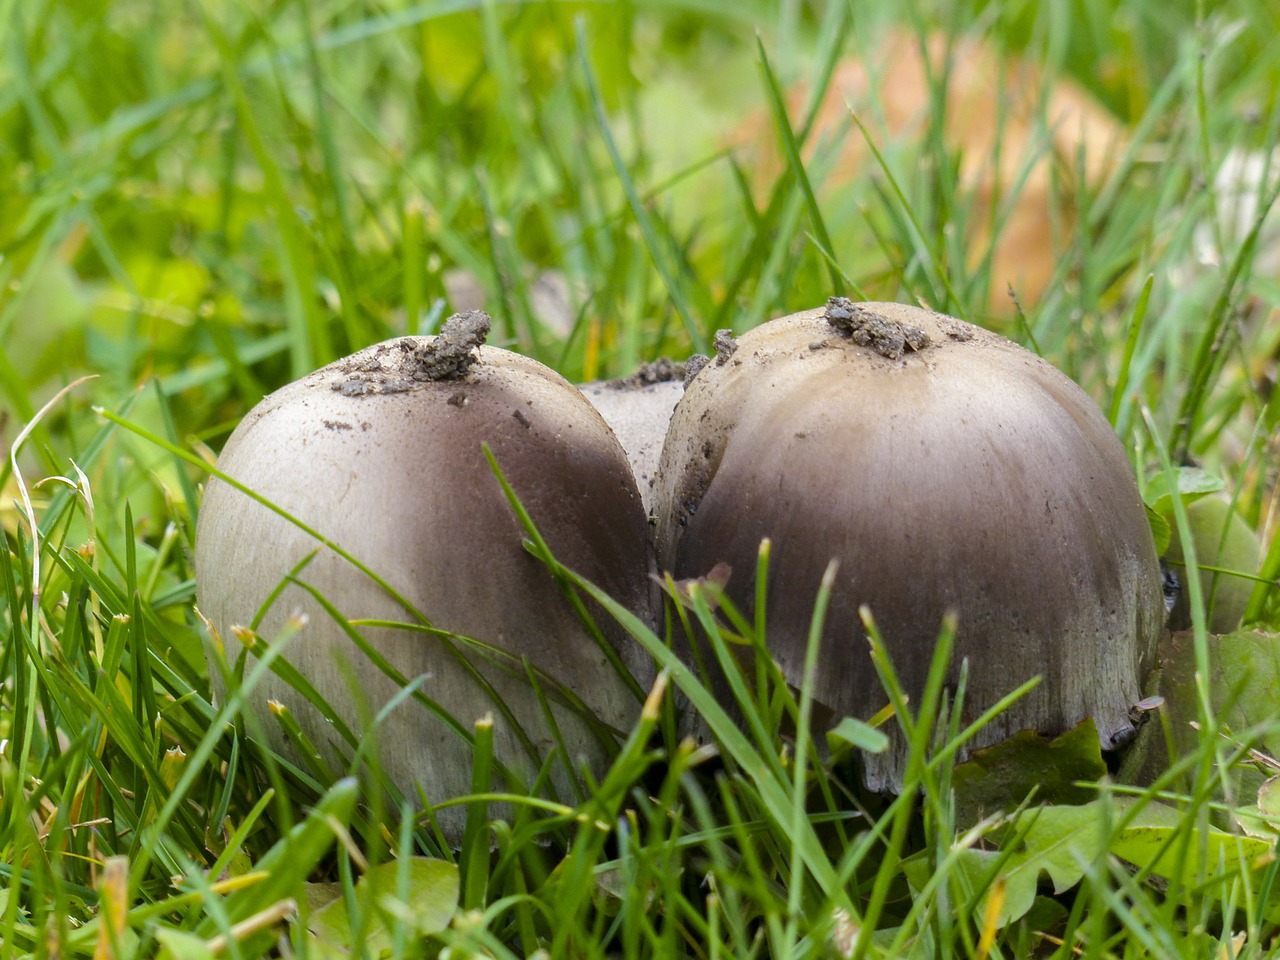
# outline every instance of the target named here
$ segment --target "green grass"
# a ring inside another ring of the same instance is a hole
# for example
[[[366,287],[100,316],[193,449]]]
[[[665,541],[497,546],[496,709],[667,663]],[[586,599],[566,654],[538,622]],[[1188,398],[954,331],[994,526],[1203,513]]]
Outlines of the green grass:
[[[1242,646],[1210,637],[1198,581],[1192,577],[1191,698],[1143,729],[1179,743],[1180,761],[1143,792],[1106,780],[1072,805],[1011,804],[977,823],[964,821],[965,777],[955,751],[970,734],[943,685],[952,634],[944,628],[927,689],[909,703],[871,623],[888,710],[848,722],[828,745],[805,685],[793,694],[768,657],[763,628],[695,595],[668,608],[666,628],[697,633],[711,662],[755,650],[728,711],[658,635],[597,595],[662,668],[637,727],[618,740],[616,763],[578,799],[514,796],[494,763],[489,730],[457,718],[476,770],[461,850],[450,850],[419,801],[382,793],[373,749],[360,787],[337,762],[303,766],[275,753],[241,704],[273,665],[251,659],[221,703],[210,696],[209,631],[196,615],[192,554],[202,486],[229,430],[269,390],[380,338],[436,329],[464,270],[497,321],[493,337],[578,381],[626,373],[641,361],[705,348],[719,328],[746,329],[840,293],[926,304],[992,327],[1041,353],[1081,383],[1111,418],[1165,523],[1187,532],[1183,498],[1158,496],[1192,463],[1219,479],[1264,547],[1248,619],[1279,630],[1280,538],[1274,537],[1280,295],[1275,218],[1224,225],[1231,198],[1208,187],[1232,151],[1274,151],[1280,139],[1280,16],[1264,0],[914,3],[876,13],[857,3],[534,2],[55,3],[0,0],[0,434],[11,453],[0,474],[0,864],[0,956],[331,956],[306,926],[345,931],[367,955],[713,957],[1270,957],[1280,912],[1272,841],[1240,834],[1230,815],[1272,770],[1247,752],[1280,742],[1272,704],[1280,682],[1261,645],[1238,678]],[[912,144],[877,142],[850,176],[835,158],[865,134],[853,121],[818,143],[812,111],[838,60],[872,50],[888,16],[912,31],[986,32],[998,47],[1079,81],[1126,125],[1128,143],[1099,182],[1074,182],[1059,157],[1055,187],[1073,198],[1078,228],[1056,223],[1055,277],[1042,297],[995,309],[1004,284],[963,239],[984,222],[997,238],[1020,198],[1017,178],[993,206],[979,202],[936,110]],[[913,745],[902,797],[868,797],[858,789],[852,754],[882,748],[886,728]],[[773,131],[776,172],[728,143],[751,116]],[[701,714],[707,745],[677,736],[677,702]],[[565,292],[554,316],[539,306],[540,277]],[[786,90],[801,78],[814,85],[797,109]],[[1062,836],[1081,837],[1081,853],[1054,857]],[[1217,266],[1195,255],[1212,238]]]

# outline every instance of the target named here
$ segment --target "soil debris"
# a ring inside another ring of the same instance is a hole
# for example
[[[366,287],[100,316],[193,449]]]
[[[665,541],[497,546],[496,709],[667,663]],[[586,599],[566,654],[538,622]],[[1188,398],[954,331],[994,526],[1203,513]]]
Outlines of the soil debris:
[[[840,334],[853,340],[856,344],[870,348],[888,359],[900,359],[906,350],[919,351],[930,345],[930,338],[922,328],[890,319],[854,303],[846,297],[830,297],[824,315],[828,323]]]
[[[608,388],[622,390],[639,388],[660,383],[682,380],[686,377],[687,363],[672,360],[666,357],[661,357],[654,361],[642,364],[633,374],[625,377],[607,381]]]
[[[737,340],[733,337],[731,329],[721,329],[716,332],[713,343],[716,354],[715,361],[718,367],[724,365],[731,356],[735,353],[738,348]]]
[[[378,378],[357,373],[345,380],[333,385],[332,389],[347,397],[357,397],[376,394],[401,392],[408,387],[396,387],[386,378]]]
[[[473,351],[485,343],[491,324],[491,317],[482,310],[472,310],[459,314],[455,314],[446,321],[438,335],[419,351],[418,369],[414,374],[415,379],[434,381],[460,379],[477,358]]]
[[[689,385],[701,370],[707,366],[711,359],[708,356],[701,354],[694,354],[688,360],[685,365],[684,386],[687,389]]]
[[[480,309],[450,316],[438,334],[428,340],[405,338],[383,345],[368,359],[361,363],[348,366],[344,370],[349,376],[331,387],[345,396],[360,396],[406,392],[423,383],[463,379],[470,367],[478,358],[474,351],[485,343],[491,324],[490,316]]]

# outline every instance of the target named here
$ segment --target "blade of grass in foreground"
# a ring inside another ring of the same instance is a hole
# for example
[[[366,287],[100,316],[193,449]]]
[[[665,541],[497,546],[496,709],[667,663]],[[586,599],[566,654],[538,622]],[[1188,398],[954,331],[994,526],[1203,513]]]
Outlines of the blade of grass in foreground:
[[[752,778],[769,813],[779,827],[785,831],[792,825],[792,802],[788,794],[790,785],[778,779],[724,710],[676,655],[637,617],[594,585],[565,568],[560,568],[567,577],[608,612],[670,675],[674,684],[684,693],[735,761]],[[803,823],[799,833],[791,838],[797,858],[803,862],[830,901],[854,915],[855,909],[842,886],[810,823]],[[709,615],[705,598],[696,587],[692,592],[693,602]]]
[[[352,777],[337,782],[314,807],[307,818],[276,844],[254,867],[264,876],[262,882],[238,891],[228,898],[225,910],[227,918],[234,921],[266,908],[296,892],[309,877],[318,862],[332,846],[336,837],[334,825],[346,826],[351,822],[359,792],[358,782]],[[206,936],[213,934],[214,924],[211,918],[198,925],[197,931]]]

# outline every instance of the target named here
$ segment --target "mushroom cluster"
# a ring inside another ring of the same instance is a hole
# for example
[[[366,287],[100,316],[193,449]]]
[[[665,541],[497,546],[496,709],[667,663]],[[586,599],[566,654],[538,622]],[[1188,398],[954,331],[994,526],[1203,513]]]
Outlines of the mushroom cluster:
[[[196,555],[198,603],[236,659],[241,648],[232,626],[251,624],[265,606],[257,632],[269,640],[298,609],[309,621],[283,654],[349,724],[388,705],[400,686],[362,655],[330,607],[349,620],[404,623],[404,628],[357,627],[395,672],[420,680],[423,702],[401,702],[383,721],[378,739],[382,768],[409,798],[420,786],[433,804],[465,794],[470,786],[471,752],[461,737],[487,712],[495,717],[495,757],[531,785],[558,743],[566,753],[552,766],[552,781],[562,799],[575,799],[571,776],[584,762],[599,775],[611,754],[609,739],[634,725],[640,703],[621,666],[643,682],[651,667],[604,616],[596,617],[608,642],[602,647],[544,565],[522,546],[526,535],[485,456],[485,444],[558,560],[580,572],[646,620],[651,616],[646,516],[624,451],[600,415],[572,384],[536,361],[483,344],[489,318],[478,311],[453,318],[438,337],[405,337],[370,347],[275,391],[250,412],[230,437],[219,459],[220,470],[354,557],[393,589],[398,598],[308,532],[228,483],[211,480],[200,512]],[[306,697],[273,675],[252,696],[260,711],[272,700],[284,704],[323,751],[352,753]],[[459,838],[464,810],[440,811],[446,835]],[[266,722],[277,750],[293,752],[275,723]],[[419,613],[436,633],[416,628]]]
[[[1161,572],[1142,501],[1122,445],[1095,404],[1072,380],[1030,352],[980,328],[923,309],[891,303],[856,304],[834,297],[826,307],[771,321],[741,336],[692,379],[672,418],[658,472],[656,545],[659,566],[679,579],[703,575],[720,563],[733,568],[726,595],[744,610],[753,609],[757,550],[764,537],[773,541],[766,624],[769,648],[790,681],[799,684],[814,598],[829,561],[840,563],[820,652],[814,699],[837,715],[869,716],[887,702],[869,657],[859,607],[869,607],[909,695],[921,692],[944,614],[958,614],[956,659],[968,658],[967,715],[984,711],[1024,680],[1040,675],[1044,681],[982,731],[972,747],[999,741],[1024,728],[1058,733],[1092,716],[1104,746],[1120,745],[1134,731],[1129,709],[1136,702],[1164,620]],[[865,776],[873,790],[898,785],[905,760],[900,742],[886,756],[869,758]]]
[[[406,622],[403,628],[355,627],[396,673],[420,678],[427,709],[403,702],[383,721],[381,763],[406,794],[420,786],[434,803],[468,792],[470,752],[457,736],[487,711],[496,715],[496,757],[530,783],[556,747],[564,748],[550,780],[562,795],[572,796],[572,771],[583,763],[600,773],[613,736],[632,725],[652,663],[603,617],[604,643],[586,627],[552,576],[523,546],[523,531],[485,457],[486,445],[557,558],[653,624],[652,564],[681,580],[732,567],[726,596],[750,613],[759,543],[773,543],[765,622],[770,650],[790,682],[799,683],[814,597],[829,562],[838,562],[813,696],[833,716],[869,716],[886,702],[866,646],[860,608],[870,608],[909,696],[921,691],[944,615],[959,618],[953,682],[967,659],[966,720],[985,710],[1033,675],[1044,681],[979,733],[969,748],[997,742],[1025,728],[1056,734],[1091,716],[1105,747],[1124,743],[1164,619],[1163,580],[1143,505],[1123,447],[1098,409],[1073,381],[1021,346],[958,320],[912,306],[831,299],[827,306],[767,323],[737,338],[718,334],[716,358],[579,389],[533,360],[483,345],[489,318],[477,311],[452,318],[440,336],[390,340],[324,368],[268,396],[233,433],[219,460],[221,471],[293,517],[287,520],[231,484],[211,481],[200,516],[196,556],[199,603],[236,656],[234,625],[254,622],[270,638],[296,608],[311,620],[285,655],[344,718],[380,709],[397,694],[398,684],[357,657],[347,621]],[[304,695],[272,676],[256,701],[279,700],[330,751],[336,736]],[[874,790],[899,786],[906,746],[897,741],[887,754],[868,758],[864,778]],[[338,544],[384,582],[369,577],[327,544]],[[442,822],[456,841],[463,815],[455,809]]]

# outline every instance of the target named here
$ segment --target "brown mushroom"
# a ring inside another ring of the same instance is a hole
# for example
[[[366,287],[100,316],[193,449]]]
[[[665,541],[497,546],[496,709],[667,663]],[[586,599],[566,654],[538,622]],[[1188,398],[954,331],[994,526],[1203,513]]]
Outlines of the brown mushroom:
[[[639,615],[649,618],[645,516],[624,452],[600,416],[572,385],[537,361],[482,344],[489,318],[478,312],[453,318],[439,337],[406,337],[370,347],[277,390],[250,412],[229,439],[219,459],[220,469],[354,555],[439,628],[489,645],[507,658],[461,642],[456,648],[511,712],[510,719],[441,638],[411,629],[359,628],[369,643],[406,677],[426,676],[420,689],[468,730],[487,712],[495,716],[495,756],[530,784],[556,742],[522,662],[541,672],[542,686],[569,755],[554,766],[552,779],[562,800],[576,800],[565,765],[589,765],[598,775],[611,754],[606,730],[629,731],[640,703],[541,562],[523,548],[524,532],[483,453],[486,444],[558,560],[595,582]],[[231,660],[240,652],[231,626],[249,623],[290,571],[320,545],[313,537],[232,486],[215,479],[209,483],[200,514],[196,554],[198,604],[220,632]],[[269,640],[296,608],[307,614],[309,622],[284,655],[350,724],[360,701],[377,711],[397,692],[397,686],[364,658],[311,592],[291,583],[271,605],[258,632]],[[433,804],[469,792],[472,751],[458,733],[422,705],[406,701],[389,714],[378,734],[382,767],[409,798],[419,783]],[[415,622],[403,605],[332,549],[322,549],[298,576],[349,618]],[[337,736],[309,702],[274,675],[251,694],[260,709],[271,698],[286,704],[315,742],[332,748]],[[646,662],[602,616],[599,624],[632,673],[644,678]],[[446,835],[457,841],[464,814],[457,808],[440,812]],[[593,723],[556,691],[559,682],[599,720]]]
[[[957,678],[961,657],[969,660],[965,718],[970,720],[1024,681],[1039,674],[1044,681],[982,731],[971,746],[989,745],[1025,728],[1056,734],[1092,716],[1104,746],[1116,746],[1133,732],[1128,708],[1136,702],[1164,617],[1160,569],[1145,512],[1123,447],[1093,401],[1065,375],[1021,347],[969,324],[916,307],[833,298],[826,308],[785,317],[748,332],[693,378],[672,417],[656,490],[658,564],[678,578],[698,577],[722,562],[733,568],[726,595],[743,609],[752,609],[757,548],[766,536],[773,544],[767,596],[767,643],[788,678],[798,684],[812,608],[823,572],[833,558],[840,564],[820,653],[814,699],[836,714],[866,717],[887,703],[869,657],[858,606],[868,604],[909,695],[920,694],[944,614],[955,611],[959,626],[950,680]],[[897,742],[887,755],[867,758],[866,780],[874,790],[900,784],[905,748]]]

